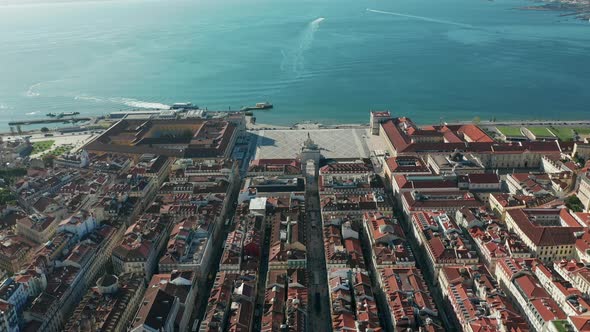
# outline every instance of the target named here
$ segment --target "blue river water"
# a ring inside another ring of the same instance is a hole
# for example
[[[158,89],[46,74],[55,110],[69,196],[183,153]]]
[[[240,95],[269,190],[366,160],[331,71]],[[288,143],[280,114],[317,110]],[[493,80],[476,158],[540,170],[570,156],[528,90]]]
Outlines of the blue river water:
[[[590,113],[590,23],[559,16],[559,12],[518,10],[514,8],[535,4],[524,0],[256,0],[128,0],[99,1],[0,0],[0,129],[7,129],[7,121],[40,117],[49,112],[79,112],[83,115],[103,114],[110,111],[190,101],[208,109],[235,109],[266,100],[276,105],[274,110],[255,113],[260,123],[287,124],[303,121],[366,123],[369,109],[390,109],[394,114],[407,115],[421,122],[468,120],[478,116],[482,119],[587,119]]]

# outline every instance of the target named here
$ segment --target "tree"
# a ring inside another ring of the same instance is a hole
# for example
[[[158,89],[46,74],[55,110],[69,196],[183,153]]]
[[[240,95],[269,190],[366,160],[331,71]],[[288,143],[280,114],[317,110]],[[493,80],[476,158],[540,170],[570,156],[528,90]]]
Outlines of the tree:
[[[8,183],[12,183],[18,178],[23,176],[27,174],[27,170],[25,168],[3,169],[0,168],[0,179],[2,179],[6,182]]]
[[[45,133],[49,132],[49,129],[47,127],[43,127],[39,130],[41,130],[41,132]]]
[[[0,188],[0,204],[5,204],[14,202],[16,199],[14,195],[10,192],[10,190],[4,188]]]
[[[582,202],[580,200],[576,195],[573,195],[566,198],[565,201],[567,208],[568,208],[574,212],[582,212],[584,207],[583,206]]]

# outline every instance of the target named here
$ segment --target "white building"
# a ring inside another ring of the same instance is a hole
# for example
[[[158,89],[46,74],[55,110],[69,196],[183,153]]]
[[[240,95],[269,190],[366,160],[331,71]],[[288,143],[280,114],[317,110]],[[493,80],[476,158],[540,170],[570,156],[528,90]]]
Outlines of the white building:
[[[76,235],[79,239],[83,237],[93,231],[98,226],[98,222],[92,213],[90,214],[84,211],[81,211],[76,214],[71,216],[60,223],[58,227],[58,232],[68,232]]]
[[[265,216],[266,212],[266,207],[267,197],[259,197],[251,199],[249,207],[250,213],[260,216]]]
[[[584,206],[585,213],[586,212],[590,212],[590,179],[588,175],[588,174],[581,176],[581,178],[578,191],[577,196],[580,200]]]

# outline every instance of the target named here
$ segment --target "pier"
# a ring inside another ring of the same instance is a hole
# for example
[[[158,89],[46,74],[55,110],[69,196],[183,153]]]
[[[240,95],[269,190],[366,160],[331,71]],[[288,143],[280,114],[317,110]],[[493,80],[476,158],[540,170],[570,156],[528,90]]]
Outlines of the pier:
[[[40,124],[61,123],[76,122],[89,121],[93,118],[87,117],[82,117],[78,118],[69,118],[53,119],[33,120],[29,120],[15,121],[9,122],[9,126],[20,126],[27,125]]]
[[[36,119],[17,121],[13,121],[8,123],[11,129],[11,132],[13,132],[13,127],[16,127],[17,132],[20,133],[22,132],[21,128],[22,126],[40,124],[63,123],[70,123],[83,122],[92,120],[92,117],[79,117],[73,118],[48,119]]]

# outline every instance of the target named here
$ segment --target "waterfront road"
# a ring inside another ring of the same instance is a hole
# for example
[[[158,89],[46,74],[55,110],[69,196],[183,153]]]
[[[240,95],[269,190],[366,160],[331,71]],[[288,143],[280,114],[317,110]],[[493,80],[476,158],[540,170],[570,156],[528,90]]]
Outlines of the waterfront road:
[[[317,173],[307,177],[306,194],[306,207],[307,247],[307,253],[308,277],[310,288],[308,312],[309,322],[308,331],[331,331],[331,316],[329,300],[329,295],[326,264],[324,252],[320,204],[317,180]]]

